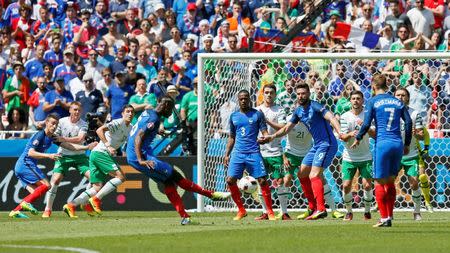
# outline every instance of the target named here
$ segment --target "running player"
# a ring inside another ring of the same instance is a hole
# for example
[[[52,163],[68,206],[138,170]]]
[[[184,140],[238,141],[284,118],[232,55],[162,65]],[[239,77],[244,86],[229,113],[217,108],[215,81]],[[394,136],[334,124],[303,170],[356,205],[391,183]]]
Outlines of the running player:
[[[64,205],[63,210],[70,218],[78,218],[75,214],[75,210],[78,205],[83,205],[88,202],[97,214],[101,214],[101,199],[108,194],[116,189],[121,184],[125,181],[125,177],[113,157],[118,149],[125,143],[132,126],[131,123],[134,113],[134,108],[130,105],[125,105],[122,109],[122,118],[114,120],[98,128],[96,132],[101,142],[94,148],[89,157],[90,177],[91,188],[86,190],[73,200]],[[114,177],[108,181],[107,180],[108,175]]]
[[[263,113],[251,107],[250,93],[246,90],[241,90],[238,94],[238,99],[240,110],[232,113],[229,120],[230,126],[230,133],[226,149],[224,164],[228,169],[228,173],[226,181],[230,191],[233,200],[236,204],[239,210],[233,220],[240,220],[248,215],[242,202],[240,192],[237,185],[237,180],[241,178],[245,168],[252,177],[258,180],[266,206],[268,218],[270,220],[276,220],[272,207],[271,191],[267,179],[267,173],[265,169],[263,159],[261,155],[257,139],[259,131],[263,136],[267,136],[267,127]],[[273,139],[269,141],[261,141],[262,144],[272,141]]]
[[[54,134],[57,128],[59,119],[57,115],[53,114],[49,114],[45,121],[45,128],[34,134],[28,142],[23,152],[16,163],[15,168],[15,174],[24,187],[30,192],[16,208],[10,212],[9,216],[13,218],[30,218],[21,212],[21,210],[30,211],[33,215],[37,215],[38,211],[30,204],[45,194],[49,190],[50,185],[43,172],[37,167],[37,159],[41,159],[45,158],[53,160],[57,160],[62,156],[57,153],[44,153],[54,143],[66,149],[75,150],[86,150],[95,146],[97,143],[93,143],[88,146],[83,146],[66,142],[64,143],[60,143],[55,140]]]
[[[168,96],[162,97],[155,110],[149,109],[143,112],[134,126],[130,133],[126,150],[127,156],[127,162],[134,168],[157,182],[164,183],[164,190],[166,195],[181,217],[181,225],[196,224],[191,219],[189,214],[185,210],[182,200],[177,191],[177,185],[187,191],[194,192],[202,195],[208,197],[213,200],[224,200],[230,197],[230,193],[214,192],[210,191],[203,188],[188,179],[185,178],[169,164],[155,157],[151,145],[155,137],[159,130],[160,122],[161,117],[168,117],[172,114],[175,104],[174,100]]]
[[[263,137],[262,141],[271,141],[275,138],[283,136],[290,132],[300,121],[307,127],[313,138],[313,146],[302,161],[299,177],[300,182],[309,206],[308,212],[309,216],[305,219],[314,220],[327,217],[327,213],[325,208],[323,178],[323,170],[330,165],[337,151],[338,145],[333,133],[332,126],[336,132],[340,133],[340,127],[339,123],[333,115],[322,105],[315,101],[310,101],[310,90],[308,84],[299,84],[296,88],[297,97],[299,106],[296,109],[291,119],[286,125],[274,134]]]
[[[408,154],[411,141],[412,129],[412,122],[407,109],[401,101],[394,97],[385,93],[388,89],[385,76],[381,74],[376,74],[372,80],[372,87],[375,94],[366,104],[364,122],[356,137],[356,139],[350,148],[354,148],[359,145],[363,137],[368,131],[371,125],[372,120],[375,120],[376,134],[376,142],[374,150],[374,170],[373,177],[375,181],[375,194],[381,218],[378,223],[373,227],[392,227],[392,222],[393,210],[396,197],[395,178],[399,170],[402,154]],[[405,145],[403,145],[400,124],[402,118],[405,123]]]
[[[352,149],[350,147],[364,120],[363,106],[364,98],[362,91],[351,91],[350,96],[351,110],[343,114],[340,119],[342,139],[345,143],[343,152],[342,173],[344,202],[347,212],[344,218],[345,221],[351,221],[353,217],[352,207],[353,203],[353,196],[351,191],[353,179],[357,171],[359,171],[362,178],[364,193],[363,199],[365,208],[364,217],[366,220],[371,219],[370,207],[373,200],[372,183],[372,175],[373,171],[372,166],[372,157],[369,145],[369,139],[368,135],[363,138],[359,147]],[[370,137],[374,137],[375,133],[374,129],[370,127],[369,132]]]

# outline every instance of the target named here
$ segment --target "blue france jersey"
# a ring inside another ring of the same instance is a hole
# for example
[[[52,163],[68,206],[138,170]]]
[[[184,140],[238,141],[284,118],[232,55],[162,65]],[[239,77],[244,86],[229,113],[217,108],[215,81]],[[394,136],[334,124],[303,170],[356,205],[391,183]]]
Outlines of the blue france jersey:
[[[259,152],[259,144],[257,143],[257,139],[259,131],[263,130],[267,130],[267,127],[263,113],[253,108],[248,111],[249,112],[243,113],[240,111],[233,112],[230,117],[230,135],[236,138],[235,139],[234,152],[245,153],[250,153]]]
[[[41,130],[33,135],[26,145],[25,149],[24,150],[18,160],[20,160],[23,162],[29,162],[36,163],[36,159],[28,156],[28,153],[31,148],[38,152],[45,153],[47,149],[49,149],[51,146],[53,142],[52,138],[47,136],[44,131],[45,130]]]
[[[145,133],[144,135],[144,139],[142,143],[142,152],[144,156],[143,158],[153,155],[153,150],[151,145],[158,131],[160,124],[160,119],[158,115],[155,110],[150,109],[144,111],[140,116],[131,131],[128,140],[127,149],[126,149],[128,160],[137,160],[135,152],[135,146],[134,141],[136,137],[140,129]]]
[[[355,139],[361,140],[364,134],[369,130],[372,120],[375,119],[377,142],[384,141],[402,141],[401,130],[401,118],[405,123],[405,145],[410,145],[412,134],[412,122],[408,110],[401,101],[389,94],[381,94],[375,96],[368,101],[365,107],[365,115],[364,122]]]
[[[291,123],[296,124],[301,122],[305,125],[312,136],[314,141],[314,145],[325,143],[332,145],[337,145],[337,142],[330,124],[324,117],[328,110],[321,104],[315,101],[310,101],[310,104],[306,108],[302,106],[298,106],[295,110],[290,121]]]

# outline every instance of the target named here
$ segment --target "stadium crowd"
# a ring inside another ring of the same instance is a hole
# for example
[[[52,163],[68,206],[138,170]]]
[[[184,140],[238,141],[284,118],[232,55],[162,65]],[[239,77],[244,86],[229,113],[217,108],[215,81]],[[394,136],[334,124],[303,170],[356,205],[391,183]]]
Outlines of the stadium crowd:
[[[254,34],[257,29],[275,29],[287,31],[312,10],[313,1],[309,0],[248,0],[241,1],[219,0],[91,0],[66,1],[60,0],[3,0],[0,4],[0,77],[2,121],[0,129],[15,130],[41,129],[48,114],[55,113],[61,117],[67,116],[71,100],[81,102],[83,109],[82,119],[86,120],[86,114],[101,111],[106,107],[111,119],[121,118],[122,106],[132,104],[136,110],[136,118],[144,109],[156,106],[157,100],[167,93],[176,99],[179,112],[166,119],[162,130],[170,130],[181,121],[195,129],[197,118],[197,57],[198,53],[235,52],[250,52],[255,41]],[[275,69],[279,103],[291,104],[296,100],[291,88],[295,81],[309,83],[315,100],[325,104],[338,115],[350,109],[349,94],[353,89],[361,90],[367,100],[371,93],[371,78],[377,71],[386,74],[393,90],[399,86],[407,87],[411,94],[411,108],[419,110],[427,121],[427,127],[434,129],[450,129],[450,66],[446,60],[407,60],[385,61],[367,60],[334,62],[329,60],[299,61],[280,63],[262,62],[257,74],[263,77],[270,68]],[[333,36],[338,20],[381,35],[378,46],[372,51],[395,52],[403,51],[412,52],[431,50],[448,51],[450,32],[450,1],[438,0],[401,1],[336,0],[327,7],[322,15],[309,24],[304,33],[314,34],[318,40],[304,48],[308,52],[351,52],[368,50],[352,43]],[[25,138],[24,133],[10,133],[5,138]]]

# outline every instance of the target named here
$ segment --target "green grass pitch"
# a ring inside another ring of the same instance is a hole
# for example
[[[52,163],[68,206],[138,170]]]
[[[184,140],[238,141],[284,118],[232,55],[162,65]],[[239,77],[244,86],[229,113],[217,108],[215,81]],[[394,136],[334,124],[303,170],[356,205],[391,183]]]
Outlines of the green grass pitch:
[[[119,212],[105,211],[101,217],[88,217],[84,212],[77,212],[80,218],[71,220],[61,212],[54,212],[52,219],[44,220],[38,216],[26,220],[10,219],[7,212],[0,212],[0,252],[85,252],[121,252],[184,252],[213,252],[260,252],[305,252],[309,253],[318,252],[344,252],[348,253],[359,252],[365,253],[378,252],[398,252],[413,253],[450,252],[450,212],[423,213],[423,220],[419,222],[412,221],[412,212],[396,212],[392,228],[372,228],[379,214],[374,214],[372,221],[364,221],[361,213],[354,213],[354,221],[346,222],[329,218],[317,221],[253,221],[259,213],[251,213],[243,220],[238,222],[232,221],[234,213],[194,213],[193,216],[201,225],[181,226],[179,216],[174,212]],[[72,248],[80,251],[69,251],[66,247]],[[298,213],[292,213],[293,218]]]

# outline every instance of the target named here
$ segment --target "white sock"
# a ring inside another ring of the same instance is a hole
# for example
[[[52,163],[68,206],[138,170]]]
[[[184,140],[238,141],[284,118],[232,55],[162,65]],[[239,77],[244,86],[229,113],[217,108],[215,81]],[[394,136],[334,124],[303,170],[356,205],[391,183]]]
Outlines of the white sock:
[[[52,185],[51,187],[46,194],[45,201],[46,205],[45,210],[47,210],[51,211],[58,188],[58,185]]]
[[[72,205],[73,204],[76,206],[82,205],[88,202],[88,199],[96,194],[98,192],[93,188],[91,188],[83,192],[76,198],[72,201]]]
[[[345,206],[347,210],[347,212],[351,213],[352,211],[353,197],[352,192],[350,192],[346,194],[344,193],[343,192],[344,198],[344,200]]]
[[[259,195],[261,206],[262,204],[263,213],[267,213],[267,207],[264,199],[262,193],[261,187],[258,187],[258,197]]]
[[[414,204],[414,213],[418,213],[420,212],[421,202],[421,191],[419,187],[417,190],[413,190],[412,192],[412,196]]]
[[[116,178],[112,178],[114,179],[109,180],[100,190],[96,195],[96,196],[98,199],[102,199],[102,198],[116,189],[119,185],[123,183],[120,179]]]
[[[366,213],[370,212],[370,208],[373,201],[373,191],[371,190],[368,191],[364,190],[363,194],[363,198],[365,207],[365,211]]]
[[[332,212],[336,210],[336,207],[333,196],[332,196],[330,187],[329,187],[328,183],[323,186],[324,188],[324,197],[326,202],[330,208]]]
[[[277,189],[277,191],[278,199],[280,203],[281,213],[286,214],[288,213],[287,207],[289,191],[289,188],[288,188],[284,186],[279,186]]]

